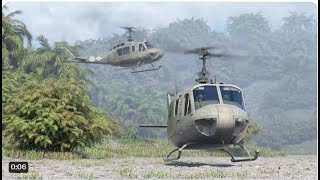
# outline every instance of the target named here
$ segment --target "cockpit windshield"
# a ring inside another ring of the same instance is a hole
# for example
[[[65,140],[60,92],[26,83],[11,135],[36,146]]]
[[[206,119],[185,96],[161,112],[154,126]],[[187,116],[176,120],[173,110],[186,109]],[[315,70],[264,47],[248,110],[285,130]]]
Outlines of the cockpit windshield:
[[[215,86],[199,86],[193,90],[194,101],[195,105],[195,110],[196,110],[200,108],[210,104],[219,104],[219,99],[217,91],[217,87]]]
[[[230,86],[220,86],[221,95],[223,100],[224,104],[228,104],[235,105],[243,109],[244,109],[243,104],[242,92],[237,88]]]
[[[147,42],[144,42],[147,48],[148,49],[155,48],[155,46],[151,44],[152,43],[145,41]]]

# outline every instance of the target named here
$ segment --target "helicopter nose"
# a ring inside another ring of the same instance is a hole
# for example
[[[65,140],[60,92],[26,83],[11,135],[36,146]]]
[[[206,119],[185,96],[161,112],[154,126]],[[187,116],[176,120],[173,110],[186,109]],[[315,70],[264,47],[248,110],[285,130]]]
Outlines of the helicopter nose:
[[[163,58],[163,52],[159,49],[150,49],[149,51],[149,55],[150,55],[152,59],[157,59],[157,60],[161,58],[162,56]]]
[[[215,134],[217,123],[217,119],[215,118],[206,118],[202,119],[198,119],[194,121],[195,126],[198,131],[202,134],[206,136],[213,136]]]

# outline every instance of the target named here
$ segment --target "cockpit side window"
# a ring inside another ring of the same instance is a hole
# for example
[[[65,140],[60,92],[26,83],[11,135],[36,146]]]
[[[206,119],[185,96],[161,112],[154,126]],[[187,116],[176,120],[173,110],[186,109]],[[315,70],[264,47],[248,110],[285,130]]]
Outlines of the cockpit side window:
[[[184,99],[185,97],[185,103],[184,116],[185,116],[191,113],[191,106],[190,101],[189,94],[185,94]]]
[[[179,100],[178,98],[175,103],[175,116],[177,116],[178,112],[178,108]]]
[[[154,48],[156,47],[149,42],[144,42],[148,50],[149,49]]]
[[[139,44],[139,51],[142,51],[142,44]]]
[[[143,44],[139,44],[139,51],[145,51],[145,46],[144,48]]]
[[[219,104],[219,97],[218,95],[216,86],[199,86],[193,90],[194,102],[195,106],[195,110],[196,110],[207,105],[214,104]]]
[[[132,46],[132,52],[135,52],[135,46]]]
[[[237,88],[230,86],[220,86],[221,95],[223,100],[223,101],[224,104],[228,104],[235,105],[241,108],[242,109],[244,109],[243,103],[242,92]]]
[[[117,49],[118,56],[121,56],[122,54],[122,48],[118,48],[120,49]]]
[[[125,54],[129,54],[129,47],[124,47],[123,50],[122,54],[125,55]]]

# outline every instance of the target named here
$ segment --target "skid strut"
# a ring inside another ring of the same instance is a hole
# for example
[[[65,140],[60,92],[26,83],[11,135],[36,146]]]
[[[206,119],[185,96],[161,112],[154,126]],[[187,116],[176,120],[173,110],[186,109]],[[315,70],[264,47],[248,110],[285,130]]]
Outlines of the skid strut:
[[[134,70],[130,73],[136,73],[143,72],[152,71],[159,70],[161,67],[161,65],[155,68],[153,64],[151,62],[150,64],[152,67],[152,69],[141,70],[137,71],[132,67],[132,70]]]
[[[240,144],[234,144],[237,145],[243,149],[248,154],[248,158],[239,159],[235,159],[233,155],[230,153],[232,152],[230,152],[225,149],[220,149],[225,152],[231,157],[231,161],[234,162],[240,162],[249,161],[253,161],[257,159],[259,155],[259,151],[258,148],[255,152],[255,156],[252,158],[249,152],[245,147],[246,146],[244,146]]]
[[[182,151],[182,150],[191,144],[195,144],[193,143],[189,143],[185,144],[180,148],[175,149],[170,152],[167,156],[165,160],[166,162],[180,159]],[[178,151],[178,153],[177,157],[170,158],[171,154],[177,151]]]
[[[142,64],[140,60],[135,66],[125,67],[119,68],[115,70],[120,70],[133,69],[134,71],[134,68],[138,68],[143,66],[144,65],[143,61]]]

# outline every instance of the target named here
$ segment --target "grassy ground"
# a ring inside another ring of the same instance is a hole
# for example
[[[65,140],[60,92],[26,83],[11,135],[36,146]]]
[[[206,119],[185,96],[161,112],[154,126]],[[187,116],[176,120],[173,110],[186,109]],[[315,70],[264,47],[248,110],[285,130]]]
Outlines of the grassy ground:
[[[2,157],[20,158],[27,159],[61,159],[67,160],[72,159],[95,158],[93,159],[106,158],[116,158],[139,157],[165,157],[169,152],[175,148],[168,141],[160,139],[144,140],[134,140],[112,139],[105,139],[102,143],[98,144],[93,147],[85,149],[81,151],[69,152],[47,152],[31,150],[19,150],[10,146],[9,140],[3,138],[2,147]],[[219,157],[228,155],[223,152],[219,151],[192,150],[191,150],[183,151],[183,156],[196,157],[216,156]],[[267,148],[259,148],[260,152],[260,156],[265,157],[283,156],[287,155],[283,152],[275,151]],[[248,150],[253,152],[256,148],[252,147],[248,147]],[[237,149],[232,150],[236,153]]]

